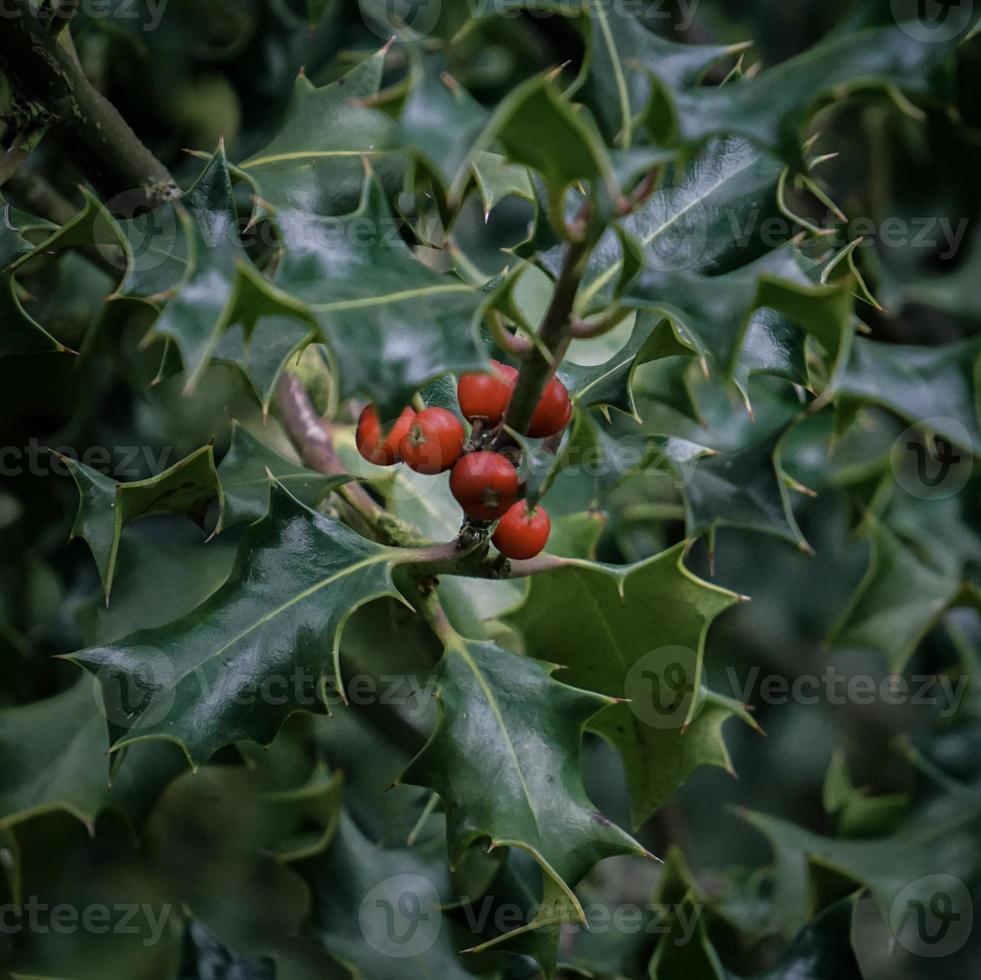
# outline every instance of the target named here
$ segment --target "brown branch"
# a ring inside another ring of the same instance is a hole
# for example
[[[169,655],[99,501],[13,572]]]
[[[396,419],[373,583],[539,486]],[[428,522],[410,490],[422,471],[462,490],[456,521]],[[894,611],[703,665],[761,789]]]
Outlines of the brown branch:
[[[179,187],[165,166],[146,148],[112,104],[89,82],[75,58],[47,27],[43,13],[27,0],[9,0],[0,36],[0,66],[9,79],[15,94],[11,123],[16,127],[46,126],[64,154],[107,201],[123,198],[117,213],[131,214],[138,207],[155,207],[180,197]],[[54,27],[64,26],[60,17]]]

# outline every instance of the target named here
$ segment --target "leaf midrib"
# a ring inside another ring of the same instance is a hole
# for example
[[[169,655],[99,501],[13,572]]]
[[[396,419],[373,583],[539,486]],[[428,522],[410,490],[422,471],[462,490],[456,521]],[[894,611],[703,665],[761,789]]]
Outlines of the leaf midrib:
[[[491,709],[499,725],[501,732],[513,761],[539,841],[544,839],[532,799],[517,752],[509,734],[507,725],[493,690],[487,682],[479,666],[470,653],[465,644],[461,642],[453,647],[453,652],[458,653],[471,671],[484,694]]]
[[[226,652],[257,629],[276,618],[284,612],[337,581],[349,576],[365,568],[391,560],[391,556],[386,552],[364,559],[349,566],[314,584],[259,619],[237,635],[216,651],[208,655],[176,679],[171,687],[175,690],[192,673]]]
[[[752,159],[744,165],[733,171],[729,171],[721,178],[675,213],[669,219],[652,231],[650,235],[642,237],[639,241],[640,245],[645,248],[690,211],[701,203],[726,183],[753,166],[756,161]],[[584,303],[591,301],[594,297],[620,269],[622,265],[622,259],[618,259],[593,280],[582,292],[581,297]]]

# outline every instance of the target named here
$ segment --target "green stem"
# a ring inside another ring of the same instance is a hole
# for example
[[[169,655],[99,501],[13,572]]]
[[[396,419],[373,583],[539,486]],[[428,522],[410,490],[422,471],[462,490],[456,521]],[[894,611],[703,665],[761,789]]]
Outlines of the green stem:
[[[536,406],[548,382],[567,351],[572,338],[570,327],[575,298],[584,275],[589,248],[585,241],[575,240],[565,244],[562,267],[548,308],[539,328],[536,345],[525,356],[504,420],[506,426],[522,434],[526,433]]]

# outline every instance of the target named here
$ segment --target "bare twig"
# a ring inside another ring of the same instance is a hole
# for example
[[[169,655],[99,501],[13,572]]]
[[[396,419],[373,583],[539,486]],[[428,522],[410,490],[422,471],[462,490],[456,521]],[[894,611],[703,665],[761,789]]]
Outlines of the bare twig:
[[[107,201],[123,196],[127,214],[137,206],[154,207],[180,197],[180,189],[165,166],[146,148],[120,114],[89,82],[76,60],[46,25],[44,13],[27,0],[7,0],[7,13],[0,36],[0,64],[15,92],[14,116],[19,114],[45,124],[65,155]],[[61,17],[54,26],[64,26]]]

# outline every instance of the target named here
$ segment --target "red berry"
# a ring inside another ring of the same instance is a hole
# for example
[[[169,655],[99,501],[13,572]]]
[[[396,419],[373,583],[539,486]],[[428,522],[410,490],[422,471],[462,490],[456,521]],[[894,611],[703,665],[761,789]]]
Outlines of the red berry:
[[[450,478],[450,490],[468,516],[478,520],[487,521],[497,519],[511,506],[518,494],[518,474],[511,462],[499,453],[488,451],[478,451],[463,456],[453,468]]]
[[[453,413],[446,409],[438,407],[430,407],[418,413],[412,421],[399,446],[400,455],[409,467],[418,472],[428,474],[436,474],[451,468],[462,452],[465,436],[463,425]]]
[[[358,450],[363,457],[374,464],[385,466],[392,465],[399,461],[399,444],[409,429],[416,414],[412,408],[408,407],[404,409],[385,437],[383,439],[381,426],[375,407],[369,403],[363,410],[358,420],[356,432],[356,443]]]
[[[572,413],[572,406],[566,386],[557,378],[552,378],[546,387],[536,407],[526,434],[535,438],[544,438],[560,432],[570,420]]]
[[[534,557],[542,551],[549,537],[551,528],[550,518],[543,507],[530,508],[522,501],[511,506],[502,518],[492,538],[493,542],[500,552],[509,558],[516,559],[528,559]]]
[[[511,394],[511,383],[518,373],[516,369],[492,359],[490,373],[467,373],[460,376],[458,384],[458,399],[462,413],[467,420],[472,422],[477,419],[486,420],[489,425],[496,425],[503,419]]]

